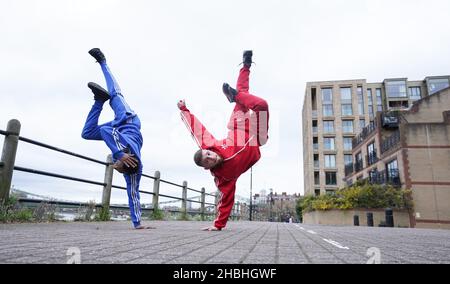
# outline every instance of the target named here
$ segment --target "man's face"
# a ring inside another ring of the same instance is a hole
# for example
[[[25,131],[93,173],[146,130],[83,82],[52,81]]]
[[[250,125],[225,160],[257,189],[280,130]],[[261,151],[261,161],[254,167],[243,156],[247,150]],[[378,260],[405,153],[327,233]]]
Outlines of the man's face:
[[[209,150],[202,150],[202,156],[201,163],[205,169],[210,169],[217,165],[220,161],[220,156],[214,152]]]

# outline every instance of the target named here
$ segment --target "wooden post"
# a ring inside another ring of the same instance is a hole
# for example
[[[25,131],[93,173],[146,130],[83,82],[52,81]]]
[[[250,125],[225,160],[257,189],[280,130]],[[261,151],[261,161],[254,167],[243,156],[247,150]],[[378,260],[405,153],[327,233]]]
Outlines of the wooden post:
[[[109,211],[111,195],[113,176],[114,169],[113,166],[112,162],[113,162],[112,156],[111,154],[107,156],[107,160],[106,161],[108,164],[105,169],[104,181],[105,185],[103,188],[102,201],[102,209],[103,213],[102,216],[107,217],[105,216],[109,216]]]
[[[154,177],[155,176],[153,187],[153,195],[152,200],[153,210],[155,210],[159,208],[159,197],[160,179],[160,173],[159,171],[155,171]]]
[[[218,211],[218,204],[220,197],[220,191],[218,190],[216,191],[215,200],[215,212],[217,215]]]
[[[182,198],[182,202],[181,211],[183,218],[183,219],[187,218],[187,181],[183,181]]]
[[[201,220],[204,221],[205,219],[205,188],[202,188],[201,191]]]
[[[21,125],[19,121],[15,119],[13,119],[8,122],[6,131],[11,133],[5,136],[1,159],[0,162],[0,203],[6,202],[9,198],[10,191],[11,187],[11,183],[14,169],[16,155]]]

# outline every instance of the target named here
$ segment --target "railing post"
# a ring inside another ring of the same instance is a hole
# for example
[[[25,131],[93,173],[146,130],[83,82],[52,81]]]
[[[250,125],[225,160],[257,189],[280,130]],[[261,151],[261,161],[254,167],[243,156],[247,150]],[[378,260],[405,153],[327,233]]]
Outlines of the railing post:
[[[112,155],[110,155],[112,154],[108,155],[106,161],[108,165],[106,165],[104,178],[104,182],[105,184],[103,188],[102,201],[102,212],[101,217],[105,217],[105,219],[110,219],[105,216],[109,216],[109,212],[111,193],[112,188],[113,174],[114,170],[112,162],[113,162]]]
[[[5,136],[1,159],[0,162],[0,203],[6,202],[9,198],[9,196],[14,167],[21,125],[19,121],[15,119],[13,119],[8,122],[6,131],[13,133]]]
[[[220,196],[220,191],[218,190],[216,191],[215,200],[215,211],[216,215],[218,211],[218,204]]]
[[[201,220],[204,221],[205,219],[205,188],[202,188],[201,191]]]
[[[187,181],[183,181],[182,198],[182,204],[181,209],[183,218],[186,218],[187,216]]]
[[[153,189],[152,206],[154,211],[153,212],[157,209],[159,209],[159,194],[160,182],[160,178],[161,176],[159,171],[155,171],[154,176],[155,177],[153,185]]]

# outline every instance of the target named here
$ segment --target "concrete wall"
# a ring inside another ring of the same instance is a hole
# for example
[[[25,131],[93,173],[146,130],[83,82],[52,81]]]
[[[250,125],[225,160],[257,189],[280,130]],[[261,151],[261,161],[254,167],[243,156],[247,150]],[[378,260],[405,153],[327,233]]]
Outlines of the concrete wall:
[[[417,227],[438,228],[450,227],[450,124],[440,123],[418,124],[406,124],[404,128],[404,136],[407,142],[407,151],[406,160],[409,177],[408,183],[413,192],[413,199],[415,206],[415,215]]]
[[[385,221],[385,213],[383,209],[357,209],[353,210],[338,210],[316,211],[308,212],[303,214],[303,223],[308,224],[334,225],[353,226],[353,216],[358,214],[360,226],[367,226],[367,221],[366,212],[372,212],[373,214],[374,226],[378,226],[381,221]],[[410,220],[408,212],[404,211],[394,210],[394,227],[410,227]]]
[[[408,123],[420,123],[443,122],[443,112],[449,110],[450,104],[450,89],[448,88],[430,96],[424,98],[416,102],[409,112],[409,113],[402,115]]]

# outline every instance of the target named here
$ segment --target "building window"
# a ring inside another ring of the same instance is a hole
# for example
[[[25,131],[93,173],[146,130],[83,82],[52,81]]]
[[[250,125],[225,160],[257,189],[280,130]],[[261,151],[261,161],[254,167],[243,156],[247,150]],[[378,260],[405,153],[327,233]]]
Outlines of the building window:
[[[417,100],[421,99],[421,88],[419,87],[409,87],[409,94],[410,100]]]
[[[320,183],[320,177],[319,172],[314,172],[314,183],[315,185],[319,185]]]
[[[321,90],[322,92],[322,98],[323,112],[323,116],[332,116],[333,114],[333,108],[332,89],[330,88],[325,88]]]
[[[352,96],[351,89],[350,87],[346,87],[344,88],[340,88],[341,97],[342,115],[352,115]]]
[[[377,88],[376,91],[376,95],[377,107],[377,111],[381,111],[383,110],[382,105],[382,98],[381,89]]]
[[[333,105],[329,104],[325,104],[327,105],[323,105],[323,116],[333,116]]]
[[[352,138],[350,137],[344,137],[343,140],[344,147],[344,151],[351,151],[352,149]]]
[[[324,121],[323,123],[324,133],[334,133],[334,121]]]
[[[353,114],[352,109],[352,105],[350,104],[342,104],[342,115],[345,116],[351,116]]]
[[[326,137],[328,138],[324,138],[324,150],[335,150],[335,139],[333,138]]]
[[[335,190],[327,189],[326,192],[327,195],[335,195],[336,194]]]
[[[337,185],[336,172],[327,172],[325,173],[326,181],[326,185]]]
[[[360,132],[365,126],[365,119],[360,119],[359,122],[359,126]]]
[[[390,110],[392,108],[403,109],[408,108],[408,101],[391,101],[389,102],[389,106]]]
[[[313,137],[313,150],[317,150],[319,149],[318,138],[319,137]]]
[[[355,172],[358,172],[363,169],[363,161],[362,154],[363,153],[359,152],[355,155]]]
[[[352,164],[353,160],[352,162],[352,155],[345,154],[344,157],[344,164],[347,165]]]
[[[340,88],[341,98],[341,102],[344,103],[351,103],[352,98],[351,93],[351,89],[350,87],[346,87],[344,88]]]
[[[332,104],[332,89],[330,88],[325,88],[321,90],[322,94],[322,104]]]
[[[358,87],[357,89],[358,103],[358,111],[359,115],[364,115],[364,101],[362,87]]]
[[[375,143],[373,142],[367,146],[367,154],[368,152],[367,161],[368,165],[371,165],[377,162],[377,154],[375,148]]]
[[[343,132],[346,133],[353,133],[353,120],[343,120],[342,122]]]
[[[319,155],[317,154],[315,154],[313,155],[314,159],[314,166],[315,168],[319,168],[320,164],[319,163]]]
[[[314,190],[315,196],[320,196],[320,189],[316,189]]]
[[[325,168],[336,168],[336,155],[324,155],[325,161]]]
[[[442,78],[440,79],[429,79],[428,82],[428,90],[430,95],[435,93],[439,91],[448,87],[449,87],[449,80],[446,78]]]
[[[370,118],[373,118],[374,116],[373,108],[373,104],[372,89],[367,89],[368,103],[368,109]]]
[[[395,81],[386,81],[385,83],[386,89],[386,93],[387,97],[392,98],[407,97],[406,82],[407,81],[401,80],[397,80]]]
[[[387,178],[389,183],[391,183],[395,185],[400,185],[399,172],[397,160],[393,160],[387,164],[386,163],[386,168],[387,174],[386,172]]]

